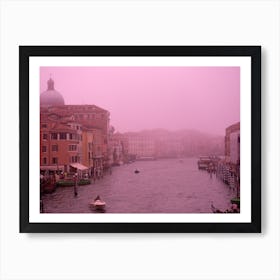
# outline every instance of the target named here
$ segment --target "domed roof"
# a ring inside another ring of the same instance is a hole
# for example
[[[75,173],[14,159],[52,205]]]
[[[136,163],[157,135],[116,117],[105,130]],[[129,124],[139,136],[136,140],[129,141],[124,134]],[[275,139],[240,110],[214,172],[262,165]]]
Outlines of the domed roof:
[[[65,104],[63,96],[57,91],[54,88],[54,81],[50,78],[47,83],[48,85],[48,86],[47,90],[41,93],[40,98],[40,106],[60,106]]]

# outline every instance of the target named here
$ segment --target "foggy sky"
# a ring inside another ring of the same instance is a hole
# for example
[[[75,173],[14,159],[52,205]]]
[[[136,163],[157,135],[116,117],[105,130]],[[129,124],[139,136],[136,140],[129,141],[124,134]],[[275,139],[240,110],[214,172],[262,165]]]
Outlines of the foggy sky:
[[[47,89],[47,81],[51,76],[55,83],[55,89],[63,95],[66,105],[75,104],[94,104],[105,109],[110,112],[111,125],[119,132],[135,131],[146,129],[162,128],[170,130],[193,129],[213,134],[224,135],[226,127],[240,120],[240,67],[235,67],[40,67],[40,94]]]

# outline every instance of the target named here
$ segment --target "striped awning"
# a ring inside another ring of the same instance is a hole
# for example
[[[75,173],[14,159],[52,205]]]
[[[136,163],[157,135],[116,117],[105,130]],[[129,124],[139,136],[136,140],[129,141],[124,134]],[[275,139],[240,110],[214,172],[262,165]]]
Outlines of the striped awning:
[[[79,163],[74,163],[70,164],[70,166],[76,169],[84,171],[82,170],[88,170],[89,168],[88,167],[83,165]]]

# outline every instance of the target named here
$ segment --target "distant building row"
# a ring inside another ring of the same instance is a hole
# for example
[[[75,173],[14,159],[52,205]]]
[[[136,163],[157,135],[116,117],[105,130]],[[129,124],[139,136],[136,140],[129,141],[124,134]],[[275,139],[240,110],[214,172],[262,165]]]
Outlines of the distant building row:
[[[114,148],[113,149],[116,153],[115,159],[119,159],[119,161],[128,161],[132,159],[141,159],[164,158],[169,158],[189,156],[196,156],[200,154],[205,154],[222,155],[224,152],[224,148],[223,137],[212,138],[211,136],[203,135],[197,132],[184,131],[182,132],[171,132],[164,130],[149,130],[151,131],[134,132],[122,133],[124,134],[116,133],[112,136]]]

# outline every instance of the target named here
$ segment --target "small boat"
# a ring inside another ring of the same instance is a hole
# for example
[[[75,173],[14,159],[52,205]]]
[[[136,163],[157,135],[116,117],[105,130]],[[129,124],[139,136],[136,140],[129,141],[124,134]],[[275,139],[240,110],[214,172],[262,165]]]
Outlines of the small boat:
[[[104,210],[106,205],[105,201],[102,200],[99,195],[90,203],[90,207],[91,206],[96,210]]]
[[[134,172],[136,174],[140,173],[140,171],[136,169]]]
[[[211,162],[212,162],[210,157],[208,156],[200,156],[198,162],[197,161],[198,167],[198,169],[202,169],[207,170],[208,167]]]

